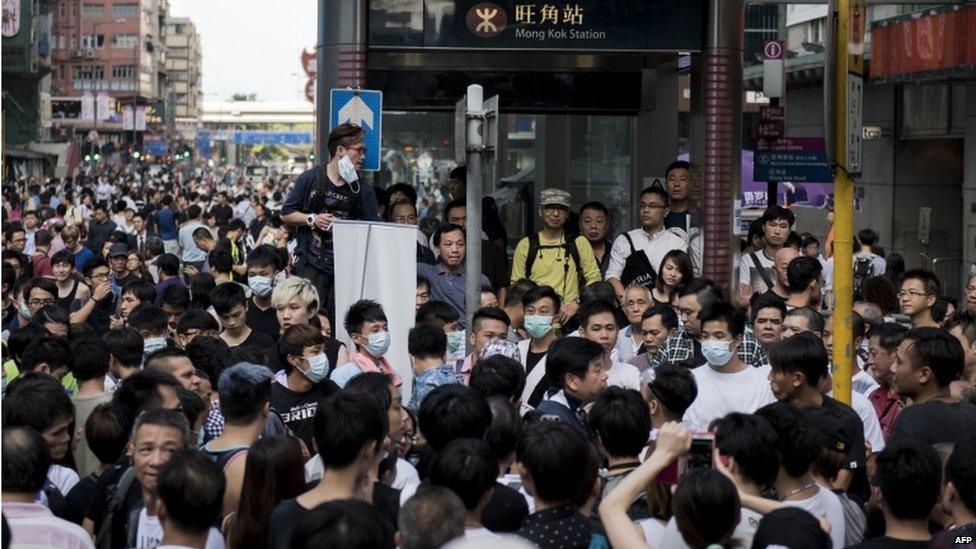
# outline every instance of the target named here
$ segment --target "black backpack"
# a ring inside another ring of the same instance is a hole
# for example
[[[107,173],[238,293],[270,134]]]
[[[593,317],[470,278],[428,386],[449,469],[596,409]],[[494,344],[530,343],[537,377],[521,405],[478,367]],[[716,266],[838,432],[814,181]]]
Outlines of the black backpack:
[[[858,295],[861,287],[865,281],[875,276],[873,260],[871,256],[860,256],[854,258],[853,273],[853,291]]]
[[[572,258],[576,268],[578,280],[578,286],[580,290],[586,285],[579,252],[573,239],[560,244],[554,245],[541,245],[538,233],[534,233],[527,238],[529,238],[529,247],[526,260],[525,269],[525,277],[530,278],[534,263],[540,251],[550,249],[564,249],[568,257]],[[564,264],[564,268],[568,271],[569,267],[568,262]]]
[[[643,286],[648,288],[652,288],[656,279],[656,269],[652,266],[646,253],[643,250],[637,251],[629,234],[625,231],[622,235],[628,242],[631,252],[625,260],[625,264],[620,277],[620,282],[625,288],[635,286]]]

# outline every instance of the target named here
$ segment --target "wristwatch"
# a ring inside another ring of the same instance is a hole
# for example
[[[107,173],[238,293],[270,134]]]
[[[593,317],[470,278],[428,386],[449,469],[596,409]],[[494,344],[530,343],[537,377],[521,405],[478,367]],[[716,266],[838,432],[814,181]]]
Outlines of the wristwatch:
[[[315,216],[314,214],[309,214],[306,218],[307,223],[310,228],[314,228]]]

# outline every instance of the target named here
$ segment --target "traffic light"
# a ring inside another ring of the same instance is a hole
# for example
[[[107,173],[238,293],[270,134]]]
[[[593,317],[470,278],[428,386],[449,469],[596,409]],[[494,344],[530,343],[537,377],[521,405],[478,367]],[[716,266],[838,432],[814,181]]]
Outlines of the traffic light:
[[[96,162],[100,161],[101,157],[101,155],[97,152],[96,152],[93,157],[94,161]]]
[[[84,161],[86,164],[91,162],[92,158],[91,155],[87,154],[85,155],[84,156]]]
[[[313,152],[312,151],[309,155],[309,160],[312,162],[316,161],[315,160],[315,153]]]
[[[132,158],[137,160],[139,159],[141,155],[139,151],[138,150],[134,150],[132,153]]]

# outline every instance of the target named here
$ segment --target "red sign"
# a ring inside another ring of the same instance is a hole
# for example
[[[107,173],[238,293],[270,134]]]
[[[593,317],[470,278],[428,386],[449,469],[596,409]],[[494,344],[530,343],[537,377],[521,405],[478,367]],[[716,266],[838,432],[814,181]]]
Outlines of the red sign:
[[[885,21],[877,22],[872,25],[872,58],[869,76],[873,79],[909,79],[915,73],[925,73],[935,71],[963,71],[965,67],[976,63],[976,41],[970,37],[976,36],[976,6],[957,6],[946,11],[930,10],[920,15],[904,16]]]
[[[316,52],[309,52],[303,49],[300,59],[303,68],[307,76],[313,79],[317,73],[317,59]]]
[[[305,96],[308,101],[314,105],[315,103],[315,80],[314,76],[310,77],[306,84],[305,89]]]
[[[507,26],[507,14],[504,8],[497,4],[491,3],[479,3],[469,9],[465,19],[468,28],[474,35],[483,38],[491,38],[499,35],[504,31]]]
[[[764,60],[781,60],[785,59],[785,51],[786,47],[784,41],[771,40],[764,42],[763,51],[763,56]]]

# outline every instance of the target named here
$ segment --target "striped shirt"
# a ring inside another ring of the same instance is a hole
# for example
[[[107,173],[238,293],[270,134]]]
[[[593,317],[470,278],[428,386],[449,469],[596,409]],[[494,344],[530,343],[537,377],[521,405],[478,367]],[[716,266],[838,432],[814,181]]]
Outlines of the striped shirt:
[[[3,512],[8,522],[11,534],[11,548],[56,547],[66,549],[94,549],[91,537],[79,526],[54,516],[48,508],[40,504],[34,503],[24,503],[4,502],[3,507]]]

